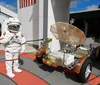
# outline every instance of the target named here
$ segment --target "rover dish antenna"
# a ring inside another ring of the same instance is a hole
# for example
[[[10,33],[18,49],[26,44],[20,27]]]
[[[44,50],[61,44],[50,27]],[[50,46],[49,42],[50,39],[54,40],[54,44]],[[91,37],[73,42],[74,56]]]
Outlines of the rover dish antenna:
[[[58,22],[52,25],[51,26],[50,30],[52,33],[56,38],[57,39],[67,43],[68,44],[78,45],[83,44],[83,43],[86,39],[86,37],[83,31],[79,29],[79,28],[68,23],[60,22]]]

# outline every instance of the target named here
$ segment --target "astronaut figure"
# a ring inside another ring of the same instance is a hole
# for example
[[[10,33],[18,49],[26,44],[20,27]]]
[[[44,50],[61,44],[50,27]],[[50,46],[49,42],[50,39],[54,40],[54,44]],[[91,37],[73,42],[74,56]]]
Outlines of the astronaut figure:
[[[7,26],[8,24],[7,29],[5,32],[4,31],[0,39],[0,43],[4,44],[5,48],[5,63],[6,67],[7,75],[11,78],[15,77],[15,74],[11,71],[18,72],[19,72],[19,73],[23,71],[17,67],[19,67],[18,57],[19,59],[18,55],[19,57],[19,53],[23,53],[25,50],[25,43],[26,43],[25,39],[23,35],[20,31],[20,26],[21,24],[17,18],[9,18],[8,21]]]

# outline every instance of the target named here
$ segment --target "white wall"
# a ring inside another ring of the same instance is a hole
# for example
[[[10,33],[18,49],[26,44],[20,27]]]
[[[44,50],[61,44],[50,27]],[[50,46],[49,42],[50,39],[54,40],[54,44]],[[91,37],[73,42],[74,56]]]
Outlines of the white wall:
[[[33,20],[31,19],[32,17],[33,10],[33,6],[28,6],[30,7],[23,8],[19,10],[18,11],[18,17],[22,25],[21,26],[21,30],[24,35],[25,36],[27,40],[33,39],[33,28],[32,23],[33,25]]]
[[[19,9],[18,12],[18,16],[22,24],[22,31],[24,34],[26,38],[26,40],[31,40],[40,39],[44,37],[47,38],[45,37],[49,37],[50,29],[50,25],[56,23],[54,22],[61,21],[68,22],[69,12],[69,6],[70,0],[36,0],[36,4],[35,4],[32,6],[27,7]],[[38,44],[37,42],[36,44]],[[19,0],[18,1],[19,3]],[[19,8],[19,5],[18,6]]]
[[[26,7],[19,9],[19,3],[18,4],[18,17],[22,24],[22,30],[21,28],[23,35],[24,33],[24,35],[27,41],[28,40],[32,40],[39,39],[39,4],[38,0],[36,2],[37,4]],[[19,0],[17,1],[19,2]]]
[[[36,4],[33,5],[33,40],[39,39],[39,0],[36,0]],[[38,42],[35,42],[33,43],[38,45]]]
[[[44,9],[44,4],[43,0],[39,0],[39,39],[42,39],[43,37],[43,21],[44,15],[43,14],[45,10]]]
[[[25,36],[26,40],[32,40],[39,39],[43,38],[43,0],[36,0],[36,4],[35,4],[32,6],[25,7],[20,9],[18,8],[19,9],[18,12],[18,17],[22,24],[22,31]],[[34,44],[40,44],[38,42],[34,42]],[[19,8],[19,3],[18,5]],[[19,2],[19,0],[17,1]]]

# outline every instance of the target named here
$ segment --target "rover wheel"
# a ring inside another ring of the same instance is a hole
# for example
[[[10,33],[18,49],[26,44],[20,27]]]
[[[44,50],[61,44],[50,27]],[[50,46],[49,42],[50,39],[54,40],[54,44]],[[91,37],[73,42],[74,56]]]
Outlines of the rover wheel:
[[[22,59],[19,58],[19,64],[22,65],[24,64],[22,63],[24,63]]]
[[[91,60],[90,59],[86,59],[83,64],[81,68],[80,73],[78,74],[80,81],[84,83],[87,82],[87,81],[89,78],[91,74],[92,68]]]

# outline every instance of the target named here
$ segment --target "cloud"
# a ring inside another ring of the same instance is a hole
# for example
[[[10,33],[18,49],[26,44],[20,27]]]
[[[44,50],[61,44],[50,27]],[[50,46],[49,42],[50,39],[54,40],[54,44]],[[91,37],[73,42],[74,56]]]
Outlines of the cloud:
[[[90,0],[83,0],[87,2],[92,1]]]
[[[1,5],[5,5],[5,2],[0,2]]]
[[[98,5],[92,5],[90,6],[89,6],[85,9],[88,10],[97,10],[98,9]]]
[[[0,5],[4,6],[13,11],[16,11],[16,8],[14,6],[6,4],[5,2],[0,2]]]
[[[10,5],[6,5],[6,7],[14,11],[17,9],[15,7]]]
[[[78,0],[73,0],[72,2],[71,0],[70,7],[71,8],[76,8],[78,4]]]

